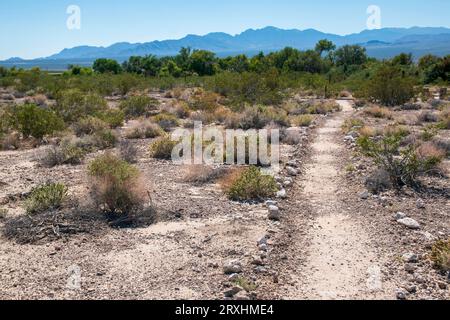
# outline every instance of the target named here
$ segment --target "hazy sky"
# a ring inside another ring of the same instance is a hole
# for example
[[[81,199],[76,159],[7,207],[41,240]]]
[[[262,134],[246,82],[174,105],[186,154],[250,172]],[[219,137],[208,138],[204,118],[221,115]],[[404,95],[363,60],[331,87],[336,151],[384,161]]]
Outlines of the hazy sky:
[[[180,38],[188,34],[202,34],[219,31],[235,34],[250,28],[259,28],[267,26],[302,29],[313,28],[326,32],[344,34],[359,32],[366,28],[367,15],[366,10],[369,5],[378,5],[381,9],[382,27],[439,26],[450,27],[450,0],[342,0],[338,1],[328,0],[193,0],[54,0],[0,0],[0,60],[15,56],[26,58],[36,58],[56,53],[63,49],[81,45],[109,45],[119,41],[136,42]],[[77,5],[81,10],[81,30],[68,30],[66,22],[69,16],[66,12],[69,5]]]

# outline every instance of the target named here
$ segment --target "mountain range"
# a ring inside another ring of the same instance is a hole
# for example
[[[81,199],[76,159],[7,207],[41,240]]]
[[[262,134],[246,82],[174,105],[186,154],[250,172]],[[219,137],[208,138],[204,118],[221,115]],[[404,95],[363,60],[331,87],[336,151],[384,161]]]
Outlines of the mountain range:
[[[90,65],[96,58],[111,58],[123,61],[132,56],[139,56],[151,54],[159,56],[169,56],[176,55],[182,47],[188,47],[213,51],[219,56],[242,54],[253,55],[261,51],[266,53],[278,50],[288,46],[302,50],[312,49],[319,40],[326,39],[333,41],[337,46],[356,44],[366,47],[369,56],[382,59],[389,58],[402,52],[411,53],[416,58],[428,53],[442,56],[450,53],[450,29],[441,27],[388,28],[368,30],[344,36],[321,32],[314,29],[300,30],[294,29],[286,30],[273,27],[267,27],[262,29],[250,29],[234,36],[226,33],[210,33],[203,36],[195,35],[188,35],[181,39],[175,40],[155,41],[144,43],[131,43],[125,42],[117,43],[107,47],[85,46],[80,46],[64,50],[51,56],[32,60],[23,60],[16,57],[0,62],[0,65],[22,67],[26,68],[36,66],[46,69],[58,70],[65,69],[70,64]]]

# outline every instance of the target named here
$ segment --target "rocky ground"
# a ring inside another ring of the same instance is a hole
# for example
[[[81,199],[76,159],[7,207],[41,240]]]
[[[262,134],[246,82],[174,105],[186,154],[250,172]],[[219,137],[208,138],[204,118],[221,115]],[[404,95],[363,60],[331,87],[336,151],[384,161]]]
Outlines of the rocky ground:
[[[355,146],[340,130],[341,124],[355,113],[350,102],[344,101],[342,112],[322,118],[317,129],[305,131],[302,144],[295,146],[282,145],[283,171],[276,179],[284,188],[275,199],[264,204],[247,204],[228,201],[217,183],[198,187],[183,181],[184,168],[165,161],[150,159],[147,154],[150,140],[134,141],[139,150],[138,168],[144,173],[145,186],[158,210],[158,222],[150,226],[132,229],[114,229],[100,224],[88,232],[51,240],[46,239],[32,244],[22,244],[3,238],[0,242],[0,299],[289,299],[449,299],[449,280],[434,269],[428,257],[433,241],[449,237],[449,210],[448,181],[440,179],[437,183],[444,186],[443,192],[420,193],[406,188],[401,194],[390,191],[375,196],[367,192],[364,181],[373,164],[355,153]],[[74,209],[83,207],[89,191],[86,185],[85,166],[62,166],[50,169],[41,168],[36,160],[41,149],[0,152],[0,208],[7,212],[0,220],[0,227],[4,227],[9,218],[23,214],[23,199],[33,187],[51,179],[63,182],[69,187],[71,198],[82,199],[73,205]],[[418,226],[404,224],[406,217],[414,220]],[[357,168],[350,173],[347,169],[349,164]]]

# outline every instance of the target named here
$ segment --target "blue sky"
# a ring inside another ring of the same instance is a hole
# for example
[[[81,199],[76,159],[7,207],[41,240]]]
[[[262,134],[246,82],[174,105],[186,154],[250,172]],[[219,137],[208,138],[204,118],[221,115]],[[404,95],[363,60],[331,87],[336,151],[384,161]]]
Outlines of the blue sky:
[[[367,15],[366,10],[369,5],[378,5],[381,9],[383,27],[438,26],[450,27],[450,0],[343,0],[337,1],[327,0],[168,0],[18,0],[0,0],[0,60],[15,56],[30,58],[46,56],[77,45],[109,45],[119,41],[136,42],[180,38],[188,34],[203,34],[219,31],[235,34],[250,28],[258,28],[270,25],[282,28],[293,28],[302,29],[313,28],[326,32],[341,34],[359,32],[366,28]],[[78,5],[81,10],[81,30],[68,30],[66,26],[68,16],[66,12],[68,5]]]

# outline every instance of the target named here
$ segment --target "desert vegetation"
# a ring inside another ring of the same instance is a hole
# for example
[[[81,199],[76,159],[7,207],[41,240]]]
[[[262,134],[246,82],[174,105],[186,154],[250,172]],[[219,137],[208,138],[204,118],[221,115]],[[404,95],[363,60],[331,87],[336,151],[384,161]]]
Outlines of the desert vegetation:
[[[391,296],[401,298],[444,298],[448,271],[448,171],[450,148],[450,104],[447,91],[449,57],[425,56],[416,61],[406,53],[381,61],[369,57],[362,46],[336,47],[331,41],[323,40],[312,50],[301,51],[291,48],[267,54],[243,55],[220,58],[211,52],[184,48],[174,57],[135,56],[122,63],[111,59],[98,59],[91,68],[72,65],[63,73],[12,68],[0,70],[0,222],[5,252],[18,252],[27,244],[46,251],[37,268],[46,269],[60,256],[76,264],[81,260],[90,282],[95,284],[107,272],[111,272],[111,290],[119,297],[136,294],[123,289],[165,279],[168,297],[190,296],[194,287],[206,298],[268,298],[282,286],[289,293],[295,282],[284,274],[290,268],[303,268],[296,257],[314,256],[314,252],[308,252],[304,236],[315,222],[320,226],[311,232],[325,230],[334,223],[320,225],[315,216],[347,213],[359,227],[345,229],[347,233],[360,235],[361,230],[370,230],[368,238],[349,238],[348,243],[358,248],[372,241],[379,246],[385,260],[374,258],[401,294],[386,285]],[[250,138],[244,138],[245,159],[242,164],[229,150],[237,151],[236,138],[223,142],[224,154],[211,163],[174,164],[171,160],[174,148],[182,139],[201,140],[201,151],[217,155],[215,139],[195,136],[193,132],[200,122],[204,129],[265,130],[270,133],[278,129],[280,142],[256,140],[256,147],[266,146],[268,150],[260,150],[255,163],[250,160]],[[263,161],[263,151],[269,156],[280,146],[280,172]],[[6,296],[13,295],[14,273],[5,276]],[[100,298],[101,292],[84,288],[73,295],[80,297],[91,292]],[[176,141],[171,136],[178,128],[186,134]],[[328,249],[312,245],[315,251],[328,256]],[[168,275],[182,279],[175,289]],[[408,261],[398,257],[413,252]],[[159,283],[150,290],[160,293]],[[23,275],[25,283],[35,281]]]

